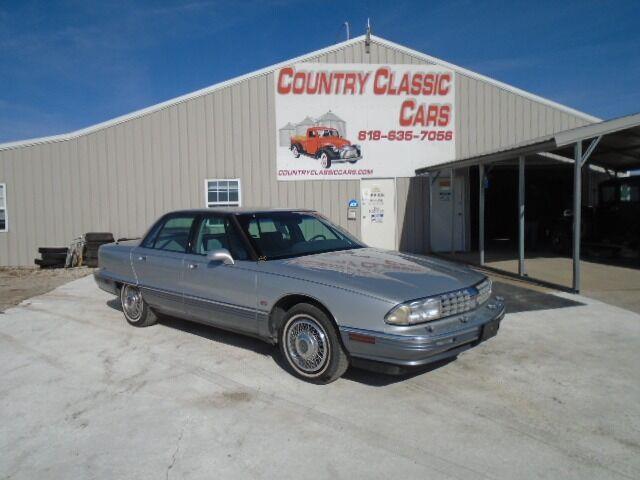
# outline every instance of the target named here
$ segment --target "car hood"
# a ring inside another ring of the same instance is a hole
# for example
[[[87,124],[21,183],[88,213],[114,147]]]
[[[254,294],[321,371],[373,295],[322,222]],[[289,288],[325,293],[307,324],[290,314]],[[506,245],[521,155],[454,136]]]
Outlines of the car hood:
[[[347,289],[393,302],[400,302],[439,294],[471,286],[482,280],[484,276],[468,268],[435,258],[408,254],[371,248],[358,249],[310,255],[290,259],[274,260],[265,262],[265,267],[269,272]]]
[[[325,139],[320,142],[324,145],[333,145],[338,148],[339,148],[350,145],[350,143],[347,139],[332,137],[334,138],[326,139]]]

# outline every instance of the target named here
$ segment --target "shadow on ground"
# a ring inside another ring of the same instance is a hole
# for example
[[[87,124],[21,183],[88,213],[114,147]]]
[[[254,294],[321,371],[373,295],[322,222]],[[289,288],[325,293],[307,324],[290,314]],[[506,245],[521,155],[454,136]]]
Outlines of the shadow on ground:
[[[276,363],[284,370],[291,373],[291,370],[280,354],[278,347],[274,346],[256,338],[232,332],[215,327],[192,322],[174,317],[162,316],[159,322],[168,327],[230,346],[246,349],[264,356],[271,356]],[[493,283],[495,294],[504,297],[508,313],[512,313],[579,306],[584,304],[575,301],[511,284],[497,281]],[[345,379],[371,386],[384,386],[400,382],[441,368],[456,360],[452,358],[430,364],[400,375],[392,375],[356,368],[350,368],[344,375]],[[121,312],[122,308],[118,297],[108,301],[107,305],[111,308]]]
[[[205,325],[174,317],[162,316],[159,323],[168,327],[203,338],[235,347],[246,349],[264,356],[271,356],[276,364],[285,371],[291,373],[291,369],[282,357],[277,347],[256,338],[218,328],[213,326]],[[428,365],[401,375],[393,375],[350,367],[343,377],[347,380],[356,382],[370,386],[379,387],[401,382],[419,375],[430,372],[451,363],[455,358]],[[122,308],[119,299],[115,298],[106,302],[110,308],[122,312]]]
[[[515,313],[542,310],[572,307],[585,305],[583,303],[548,293],[541,292],[530,288],[525,288],[509,283],[493,281],[493,292],[498,296],[502,296],[505,301],[507,313]]]

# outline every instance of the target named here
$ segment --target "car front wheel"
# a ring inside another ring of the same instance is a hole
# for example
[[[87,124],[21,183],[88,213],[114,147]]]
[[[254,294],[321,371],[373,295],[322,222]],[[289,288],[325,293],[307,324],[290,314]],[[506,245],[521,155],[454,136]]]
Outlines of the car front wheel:
[[[299,158],[300,157],[300,153],[297,146],[293,145],[291,148],[292,153],[295,158]]]
[[[143,327],[150,326],[158,322],[157,316],[150,308],[143,298],[142,293],[138,287],[131,285],[123,285],[120,291],[120,297],[122,309],[126,320],[130,324],[137,327]]]
[[[314,383],[327,384],[334,381],[344,374],[349,365],[347,354],[342,345],[335,327],[326,314],[320,309],[313,305],[303,303],[294,306],[287,312],[283,326],[280,333],[279,341],[281,352],[288,365],[298,377]]]

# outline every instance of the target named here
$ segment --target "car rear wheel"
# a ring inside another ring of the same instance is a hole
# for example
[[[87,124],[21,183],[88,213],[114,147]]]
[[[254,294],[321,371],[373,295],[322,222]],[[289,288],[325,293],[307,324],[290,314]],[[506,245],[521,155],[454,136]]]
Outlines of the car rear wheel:
[[[291,148],[292,153],[295,158],[299,158],[300,157],[300,153],[298,147],[295,145],[294,144]]]
[[[320,162],[322,167],[325,168],[330,168],[331,164],[331,160],[327,153],[323,151],[320,155]]]
[[[348,357],[340,341],[336,329],[331,321],[323,311],[313,305],[302,303],[293,307],[287,312],[283,326],[280,333],[279,343],[281,352],[288,365],[296,376],[313,383],[324,384],[330,383],[342,376],[349,366]]]
[[[120,291],[120,297],[122,308],[125,318],[129,324],[138,327],[143,327],[150,326],[156,323],[158,319],[156,315],[150,308],[143,298],[142,293],[138,287],[131,285],[123,285]]]

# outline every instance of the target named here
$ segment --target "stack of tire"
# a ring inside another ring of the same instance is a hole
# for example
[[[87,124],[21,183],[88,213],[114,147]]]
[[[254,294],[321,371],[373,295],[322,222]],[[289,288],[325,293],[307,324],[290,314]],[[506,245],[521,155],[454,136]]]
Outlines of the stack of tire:
[[[84,241],[83,264],[89,267],[98,267],[98,250],[101,245],[114,242],[113,234],[108,232],[89,232],[84,235]]]
[[[34,261],[36,265],[40,266],[40,268],[61,268],[65,266],[68,249],[67,247],[40,247],[38,251],[42,258],[36,258]]]

